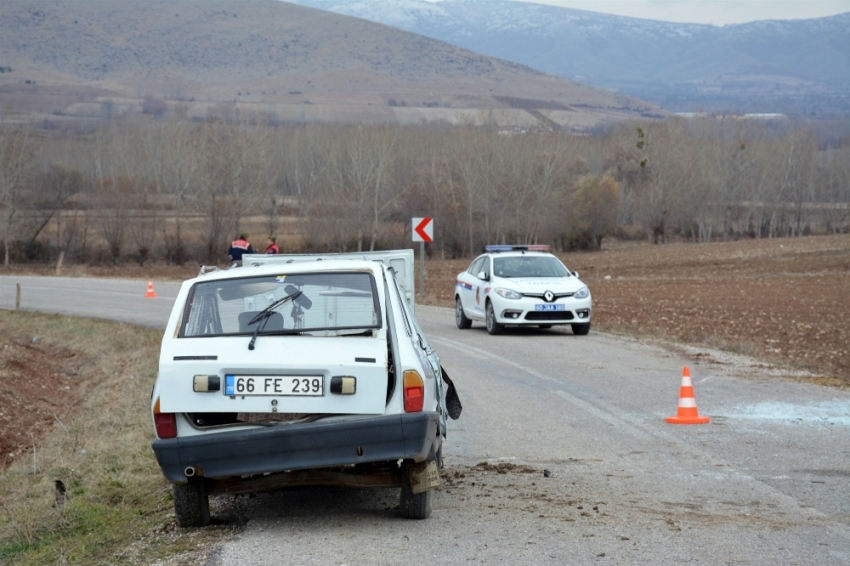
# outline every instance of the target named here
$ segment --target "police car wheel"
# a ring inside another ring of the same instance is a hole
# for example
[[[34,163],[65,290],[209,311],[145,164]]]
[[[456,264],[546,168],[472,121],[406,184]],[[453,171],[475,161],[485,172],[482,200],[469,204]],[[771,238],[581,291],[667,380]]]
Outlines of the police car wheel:
[[[464,313],[461,301],[459,297],[456,297],[456,324],[459,329],[468,329],[471,327],[472,321],[466,317],[465,313]]]
[[[504,326],[496,321],[495,313],[493,309],[492,303],[488,301],[486,309],[486,325],[488,333],[492,335],[497,335],[503,333]]]
[[[589,333],[591,325],[590,323],[576,323],[571,325],[571,327],[574,335],[586,335]]]

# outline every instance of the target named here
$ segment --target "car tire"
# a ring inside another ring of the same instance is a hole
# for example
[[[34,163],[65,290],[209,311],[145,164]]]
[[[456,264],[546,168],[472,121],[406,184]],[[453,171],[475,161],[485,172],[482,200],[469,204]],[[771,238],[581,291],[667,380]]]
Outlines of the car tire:
[[[472,326],[472,321],[465,315],[460,298],[456,296],[456,324],[459,329],[468,329]]]
[[[402,517],[408,519],[422,520],[427,518],[431,515],[432,509],[432,500],[433,488],[417,494],[413,494],[407,470],[407,467],[414,463],[407,461],[402,464],[401,475],[402,477],[401,482],[399,512]]]
[[[190,477],[185,485],[173,485],[173,498],[177,525],[183,528],[192,527],[206,527],[210,522],[209,500],[204,479],[200,477]]]
[[[537,328],[544,329],[551,329],[553,325],[549,324],[542,324],[537,326],[539,327]]]
[[[577,323],[571,324],[572,331],[574,335],[587,335],[590,330],[591,325],[588,321],[588,323]]]
[[[497,322],[495,317],[495,313],[492,306],[492,302],[488,301],[486,307],[486,326],[487,330],[490,335],[497,335],[502,333],[504,329],[504,325]]]

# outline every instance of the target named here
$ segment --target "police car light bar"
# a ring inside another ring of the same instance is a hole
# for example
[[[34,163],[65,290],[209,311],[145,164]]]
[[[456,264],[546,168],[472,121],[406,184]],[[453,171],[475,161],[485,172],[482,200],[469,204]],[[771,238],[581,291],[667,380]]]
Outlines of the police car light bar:
[[[550,252],[550,245],[539,245],[535,244],[533,245],[489,245],[485,246],[485,251],[490,252],[517,251],[531,251]]]

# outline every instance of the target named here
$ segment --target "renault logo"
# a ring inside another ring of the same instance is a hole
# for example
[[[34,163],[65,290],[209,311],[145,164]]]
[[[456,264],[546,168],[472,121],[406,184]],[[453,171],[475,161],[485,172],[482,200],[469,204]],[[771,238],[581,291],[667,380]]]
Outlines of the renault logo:
[[[547,302],[551,302],[553,301],[555,297],[553,292],[549,291],[545,291],[544,296],[544,300]]]

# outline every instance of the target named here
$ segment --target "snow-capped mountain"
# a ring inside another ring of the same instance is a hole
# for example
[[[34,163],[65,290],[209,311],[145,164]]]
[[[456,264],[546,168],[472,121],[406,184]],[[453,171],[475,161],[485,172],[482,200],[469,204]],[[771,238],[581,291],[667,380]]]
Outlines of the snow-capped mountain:
[[[466,49],[520,63],[545,72],[628,93],[679,110],[736,105],[747,111],[780,111],[810,114],[815,106],[825,113],[843,107],[843,113],[850,113],[846,94],[850,93],[850,13],[810,20],[764,21],[719,27],[710,25],[673,23],[610,15],[553,6],[503,0],[289,0],[295,3],[377,22],[455,44]]]
[[[109,0],[70,0],[56,3],[39,0],[4,0],[0,25],[0,63],[4,78],[0,94],[0,108],[26,107],[38,116],[112,114],[114,106],[128,115],[155,99],[193,116],[202,116],[219,105],[248,109],[289,122],[439,124],[488,123],[509,126],[585,131],[617,121],[666,115],[656,106],[625,95],[534,70],[526,66],[477,53],[432,38],[365,20],[284,2],[253,0],[214,2],[207,0]]]

